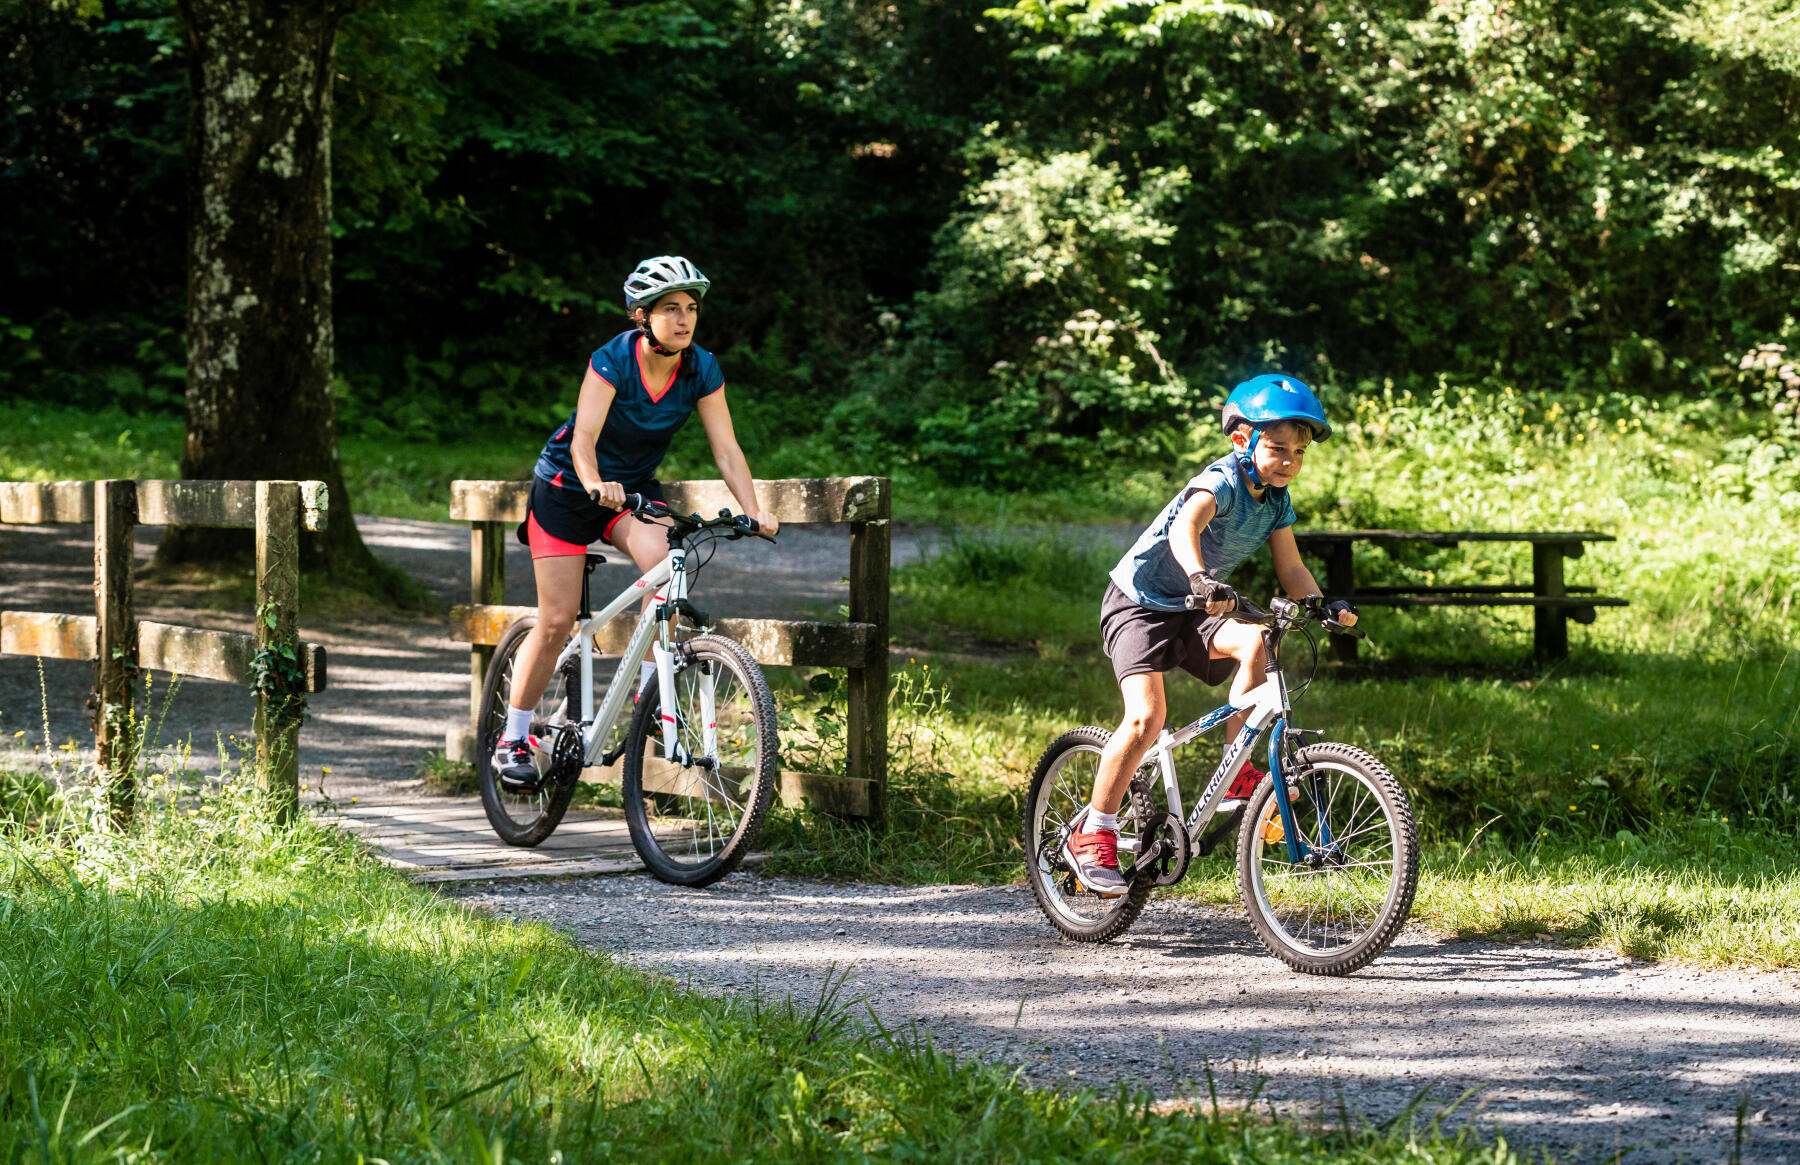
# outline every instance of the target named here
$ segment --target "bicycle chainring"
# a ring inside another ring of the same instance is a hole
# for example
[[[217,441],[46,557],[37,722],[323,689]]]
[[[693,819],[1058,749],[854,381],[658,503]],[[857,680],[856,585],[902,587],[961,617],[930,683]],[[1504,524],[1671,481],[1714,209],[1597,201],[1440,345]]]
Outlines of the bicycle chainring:
[[[546,782],[559,785],[572,784],[579,778],[585,757],[585,746],[579,724],[572,722],[565,722],[557,727],[552,752],[551,764],[546,775]]]
[[[1180,819],[1165,811],[1157,811],[1141,826],[1138,835],[1140,857],[1132,872],[1133,881],[1149,876],[1157,886],[1172,886],[1186,875],[1192,854],[1188,832]],[[1144,856],[1159,848],[1161,852],[1147,860]]]

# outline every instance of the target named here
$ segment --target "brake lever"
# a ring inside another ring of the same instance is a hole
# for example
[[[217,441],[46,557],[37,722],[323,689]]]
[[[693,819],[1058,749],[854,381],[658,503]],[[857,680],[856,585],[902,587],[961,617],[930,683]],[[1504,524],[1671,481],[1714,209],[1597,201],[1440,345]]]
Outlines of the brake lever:
[[[1331,633],[1342,635],[1356,639],[1367,639],[1368,637],[1366,633],[1356,628],[1342,624],[1334,620],[1321,620],[1319,625]]]

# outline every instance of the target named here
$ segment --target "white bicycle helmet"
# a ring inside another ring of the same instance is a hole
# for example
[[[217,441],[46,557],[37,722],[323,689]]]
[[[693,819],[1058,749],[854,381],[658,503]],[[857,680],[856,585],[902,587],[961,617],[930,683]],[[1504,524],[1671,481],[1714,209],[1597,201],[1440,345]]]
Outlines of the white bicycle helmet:
[[[689,291],[702,300],[710,287],[710,281],[686,257],[665,255],[646,259],[638,265],[626,280],[623,287],[627,312],[634,312],[640,307],[648,306],[663,295],[678,291]]]

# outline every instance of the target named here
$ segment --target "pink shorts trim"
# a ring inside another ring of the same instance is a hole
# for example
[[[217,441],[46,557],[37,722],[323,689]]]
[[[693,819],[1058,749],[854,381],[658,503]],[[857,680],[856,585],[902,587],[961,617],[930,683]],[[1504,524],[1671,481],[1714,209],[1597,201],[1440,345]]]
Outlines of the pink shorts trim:
[[[614,516],[605,526],[603,532],[603,537],[606,541],[611,542],[613,530],[620,520],[627,515],[627,511],[621,511]]]
[[[587,550],[585,546],[565,541],[550,534],[541,527],[534,513],[528,513],[526,529],[532,559],[567,556],[584,556]]]

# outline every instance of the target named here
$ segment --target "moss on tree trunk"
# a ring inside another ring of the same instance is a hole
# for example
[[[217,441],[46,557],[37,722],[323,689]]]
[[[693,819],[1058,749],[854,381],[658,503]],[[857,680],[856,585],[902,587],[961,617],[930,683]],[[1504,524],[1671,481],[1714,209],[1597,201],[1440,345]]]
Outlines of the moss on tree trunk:
[[[180,19],[188,50],[190,111],[186,142],[188,202],[186,439],[181,468],[184,478],[320,479],[330,486],[331,519],[325,532],[308,538],[303,558],[338,578],[383,574],[356,530],[338,457],[332,392],[334,348],[332,311],[330,146],[333,55],[339,20],[354,5],[324,0],[180,0]],[[250,532],[178,527],[160,545],[159,563],[215,562],[249,556]]]

